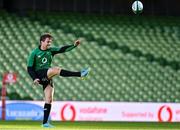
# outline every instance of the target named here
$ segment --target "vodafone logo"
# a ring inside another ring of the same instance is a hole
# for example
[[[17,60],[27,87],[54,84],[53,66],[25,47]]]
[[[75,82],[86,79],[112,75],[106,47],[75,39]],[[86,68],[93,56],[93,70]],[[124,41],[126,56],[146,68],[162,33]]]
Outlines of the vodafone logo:
[[[165,122],[163,121],[171,122],[172,120],[172,116],[173,116],[171,108],[168,106],[164,105],[162,106],[161,106],[158,112],[158,118],[159,122]]]
[[[75,119],[76,114],[75,107],[72,105],[68,103],[64,105],[61,110],[60,114],[62,121],[71,120],[69,121],[74,121]]]

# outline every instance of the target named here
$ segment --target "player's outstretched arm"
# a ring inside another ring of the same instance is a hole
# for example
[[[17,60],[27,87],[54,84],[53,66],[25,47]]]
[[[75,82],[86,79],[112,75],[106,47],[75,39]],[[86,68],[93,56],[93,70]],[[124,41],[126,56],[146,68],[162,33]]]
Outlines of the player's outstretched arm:
[[[66,45],[62,47],[57,50],[56,48],[56,50],[52,50],[52,54],[55,55],[55,54],[67,52],[72,50],[78,46],[80,45],[80,40],[76,40],[74,44],[70,45]]]
[[[74,46],[79,46],[80,44],[80,40],[76,40],[74,44]]]

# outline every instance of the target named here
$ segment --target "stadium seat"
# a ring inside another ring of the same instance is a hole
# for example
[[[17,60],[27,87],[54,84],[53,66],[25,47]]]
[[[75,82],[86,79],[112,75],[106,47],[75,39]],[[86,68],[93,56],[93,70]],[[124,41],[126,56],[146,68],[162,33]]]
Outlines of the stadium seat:
[[[7,87],[7,92],[10,99],[43,100],[42,87],[33,87],[31,78],[29,76],[26,71],[26,66],[27,58],[31,50],[38,46],[39,38],[40,35],[45,32],[53,33],[55,46],[60,46],[73,43],[77,38],[82,38],[82,44],[77,49],[55,57],[52,66],[60,66],[63,68],[73,70],[80,70],[85,67],[91,67],[91,72],[85,81],[78,78],[69,78],[55,77],[54,81],[55,89],[55,95],[54,100],[93,101],[113,101],[148,102],[180,102],[180,89],[179,85],[180,81],[179,60],[179,52],[178,48],[180,47],[178,34],[175,26],[179,26],[179,21],[175,18],[166,21],[166,19],[160,18],[155,19],[150,17],[143,17],[138,20],[129,16],[112,16],[108,15],[104,16],[89,15],[85,15],[74,13],[49,13],[37,12],[36,17],[31,13],[29,17],[8,13],[4,11],[0,17],[0,26],[1,28],[0,37],[2,44],[0,47],[1,55],[0,60],[2,64],[0,66],[0,74],[11,71],[18,73],[18,82],[15,84]]]

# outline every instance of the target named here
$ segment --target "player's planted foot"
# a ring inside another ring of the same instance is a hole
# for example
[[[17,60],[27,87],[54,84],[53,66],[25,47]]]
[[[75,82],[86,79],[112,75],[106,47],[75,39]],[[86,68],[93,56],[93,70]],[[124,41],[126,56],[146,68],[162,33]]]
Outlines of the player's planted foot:
[[[42,124],[42,127],[45,128],[54,128],[54,126],[49,123],[44,123],[46,124]]]
[[[87,69],[83,69],[81,72],[81,76],[82,78],[87,76],[90,70],[89,68],[85,68]]]

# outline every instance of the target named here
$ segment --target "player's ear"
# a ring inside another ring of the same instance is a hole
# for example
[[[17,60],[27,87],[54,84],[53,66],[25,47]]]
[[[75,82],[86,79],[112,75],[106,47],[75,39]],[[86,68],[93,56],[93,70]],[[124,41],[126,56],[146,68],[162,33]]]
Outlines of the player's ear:
[[[44,42],[44,40],[41,40],[40,43],[41,46],[42,42]]]

